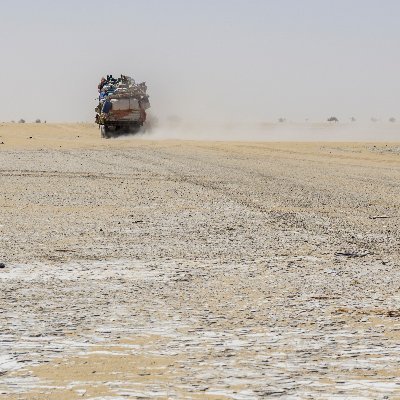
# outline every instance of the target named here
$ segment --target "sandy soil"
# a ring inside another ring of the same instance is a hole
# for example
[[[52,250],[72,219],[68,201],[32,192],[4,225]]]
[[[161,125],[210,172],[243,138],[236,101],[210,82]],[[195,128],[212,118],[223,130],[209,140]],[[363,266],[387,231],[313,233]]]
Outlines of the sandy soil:
[[[4,124],[0,125],[0,259],[7,267],[0,270],[0,399],[82,399],[170,398],[249,399],[265,397],[337,399],[400,399],[400,143],[280,143],[149,140],[142,138],[101,139],[94,125]]]

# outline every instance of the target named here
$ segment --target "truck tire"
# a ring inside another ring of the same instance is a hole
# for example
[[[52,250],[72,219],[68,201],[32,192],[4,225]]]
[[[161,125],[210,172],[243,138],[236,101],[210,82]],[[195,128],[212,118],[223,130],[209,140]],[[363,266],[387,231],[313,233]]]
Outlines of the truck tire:
[[[103,125],[100,126],[101,137],[104,138],[109,138],[111,137],[110,132],[107,126]]]
[[[139,124],[135,123],[130,125],[127,127],[127,133],[130,134],[136,134],[140,131],[141,127]]]

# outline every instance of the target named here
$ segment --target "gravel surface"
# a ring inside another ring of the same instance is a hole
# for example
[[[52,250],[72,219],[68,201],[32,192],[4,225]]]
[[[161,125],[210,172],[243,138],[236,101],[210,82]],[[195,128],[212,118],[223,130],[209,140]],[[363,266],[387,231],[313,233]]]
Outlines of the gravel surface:
[[[124,140],[108,141],[109,147],[88,146],[65,148],[2,148],[0,154],[0,261],[6,265],[0,271],[0,399],[81,399],[169,398],[250,399],[273,396],[291,399],[400,399],[400,171],[399,144],[345,144],[243,143]]]

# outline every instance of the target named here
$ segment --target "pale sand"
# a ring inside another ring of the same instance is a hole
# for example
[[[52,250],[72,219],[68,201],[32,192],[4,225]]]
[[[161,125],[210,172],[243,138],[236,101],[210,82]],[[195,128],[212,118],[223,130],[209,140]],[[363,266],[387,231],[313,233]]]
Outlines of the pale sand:
[[[152,140],[146,136],[103,140],[93,124],[0,124],[0,149],[0,261],[8,265],[0,271],[0,399],[74,399],[171,398],[250,399],[267,396],[290,398],[400,398],[400,225],[400,143],[295,143]]]

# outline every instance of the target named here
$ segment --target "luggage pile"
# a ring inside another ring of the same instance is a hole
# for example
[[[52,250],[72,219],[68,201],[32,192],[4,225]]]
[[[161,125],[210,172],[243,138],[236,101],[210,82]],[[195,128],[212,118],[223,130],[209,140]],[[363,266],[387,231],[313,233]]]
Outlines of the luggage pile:
[[[98,86],[99,92],[99,108],[101,112],[106,114],[113,109],[117,110],[140,109],[145,110],[150,108],[149,96],[147,94],[147,87],[145,82],[140,83],[136,83],[134,79],[128,76],[122,75],[118,78],[115,78],[111,75],[107,75],[107,79],[103,78]]]

